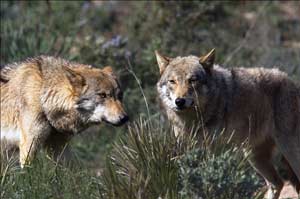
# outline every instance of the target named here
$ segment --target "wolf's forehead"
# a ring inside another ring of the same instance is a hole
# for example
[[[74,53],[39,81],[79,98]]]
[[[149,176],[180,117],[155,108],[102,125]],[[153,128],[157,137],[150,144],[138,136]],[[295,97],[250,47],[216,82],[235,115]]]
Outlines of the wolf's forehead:
[[[117,82],[113,79],[105,79],[105,80],[98,82],[101,88],[106,89],[114,89],[118,87],[118,86]]]
[[[112,77],[108,75],[100,75],[89,79],[88,82],[89,85],[93,88],[99,90],[112,90],[118,88],[119,86],[117,82],[117,80]]]
[[[168,68],[168,75],[171,76],[173,75],[178,76],[184,77],[193,75],[201,72],[202,70],[202,68],[200,64],[199,63],[199,58],[192,56],[190,57],[178,57],[170,63],[170,65]]]

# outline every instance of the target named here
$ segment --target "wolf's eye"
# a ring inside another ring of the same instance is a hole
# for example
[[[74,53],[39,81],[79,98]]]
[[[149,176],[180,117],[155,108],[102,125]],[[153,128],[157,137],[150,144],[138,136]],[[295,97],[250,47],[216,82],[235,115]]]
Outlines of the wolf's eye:
[[[169,80],[168,82],[171,84],[175,84],[176,83],[175,80]]]
[[[104,99],[105,98],[107,97],[106,93],[99,93],[99,96]]]
[[[123,98],[123,92],[119,92],[117,96],[119,100],[122,100]]]
[[[187,81],[190,83],[195,83],[199,80],[196,78],[192,78]]]

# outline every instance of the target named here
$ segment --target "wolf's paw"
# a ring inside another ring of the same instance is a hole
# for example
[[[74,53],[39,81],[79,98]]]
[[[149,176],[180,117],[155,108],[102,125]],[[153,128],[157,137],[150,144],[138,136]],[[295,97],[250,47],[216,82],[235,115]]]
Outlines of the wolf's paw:
[[[278,188],[276,188],[270,185],[268,185],[268,187],[264,197],[264,199],[279,199],[280,194],[282,189],[282,187]]]

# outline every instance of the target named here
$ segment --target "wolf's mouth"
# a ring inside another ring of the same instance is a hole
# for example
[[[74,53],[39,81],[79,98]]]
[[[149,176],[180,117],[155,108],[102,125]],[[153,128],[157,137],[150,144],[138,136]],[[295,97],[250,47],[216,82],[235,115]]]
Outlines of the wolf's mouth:
[[[172,109],[176,112],[182,112],[187,109],[189,108],[187,107],[176,107]]]
[[[101,120],[108,124],[114,126],[118,127],[121,126],[126,123],[129,119],[129,118],[130,117],[126,116],[121,119],[116,123],[115,123],[109,121],[105,118],[102,119],[104,120]]]
[[[192,105],[192,106],[177,107],[172,108],[173,111],[178,112],[182,112],[193,109],[196,107]]]
[[[194,104],[194,101],[190,101],[192,102],[186,103],[183,105],[178,105],[172,108],[175,112],[181,112],[191,108],[193,108]]]

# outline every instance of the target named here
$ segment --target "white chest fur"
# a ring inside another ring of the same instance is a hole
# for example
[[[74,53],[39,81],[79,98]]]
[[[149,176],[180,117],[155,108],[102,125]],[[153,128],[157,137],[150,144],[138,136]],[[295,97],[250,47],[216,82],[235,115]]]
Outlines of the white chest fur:
[[[20,130],[16,129],[5,128],[1,128],[1,133],[0,131],[1,138],[1,142],[4,141],[10,143],[18,143],[20,140],[21,134]]]

